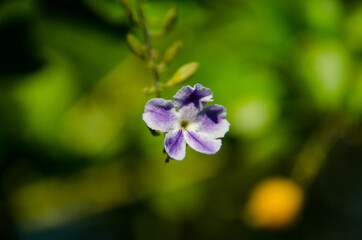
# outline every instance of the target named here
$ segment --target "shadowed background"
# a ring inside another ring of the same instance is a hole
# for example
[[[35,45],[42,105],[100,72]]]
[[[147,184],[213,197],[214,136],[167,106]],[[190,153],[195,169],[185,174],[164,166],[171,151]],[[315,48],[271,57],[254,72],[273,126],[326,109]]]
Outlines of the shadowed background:
[[[183,41],[183,48],[161,80],[165,82],[180,65],[191,61],[198,61],[201,69],[186,84],[200,83],[213,91],[215,103],[226,107],[231,128],[224,139],[220,152],[213,156],[203,155],[188,148],[184,161],[164,163],[163,138],[151,135],[141,117],[145,103],[152,97],[143,95],[143,88],[152,85],[151,74],[142,62],[130,52],[125,40],[126,34],[131,31],[141,37],[130,25],[123,10],[116,0],[2,0],[0,7],[0,238],[28,240],[63,239],[275,239],[362,239],[362,33],[362,3],[357,0],[308,0],[304,1],[270,0],[179,1],[155,0],[146,2],[145,12],[151,23],[157,18],[162,19],[169,8],[178,8],[178,26],[166,37],[152,40],[155,47],[162,50],[176,40]],[[165,99],[172,99],[179,86],[161,93]]]

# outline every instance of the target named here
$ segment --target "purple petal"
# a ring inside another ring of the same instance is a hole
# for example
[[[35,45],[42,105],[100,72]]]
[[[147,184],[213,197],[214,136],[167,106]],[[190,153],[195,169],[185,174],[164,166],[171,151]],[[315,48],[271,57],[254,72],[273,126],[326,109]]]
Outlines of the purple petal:
[[[175,160],[182,160],[185,158],[186,152],[186,144],[182,130],[174,130],[169,132],[165,135],[165,137],[164,144],[166,152],[167,152],[168,156]]]
[[[192,103],[196,108],[200,109],[204,106],[205,106],[207,102],[209,102],[213,101],[212,98],[212,93],[210,89],[205,87],[200,84],[196,84],[193,89],[191,86],[186,86],[182,88],[175,94],[174,99],[175,104],[177,108],[181,108]]]
[[[158,130],[163,132],[167,132],[173,128],[175,123],[176,117],[176,111],[173,102],[169,100],[165,100],[161,98],[153,98],[146,103],[144,112],[142,116],[143,119],[146,123],[148,127],[154,130]]]
[[[230,123],[225,119],[226,115],[226,110],[223,106],[219,105],[210,105],[212,106],[205,107],[200,114],[199,117],[198,121],[199,125],[197,129],[198,132],[202,132],[206,133],[214,138],[219,138],[224,137],[225,133],[229,131]]]
[[[220,139],[215,139],[212,137],[206,134],[186,130],[184,136],[187,144],[193,149],[199,152],[206,154],[214,154],[219,151],[220,148],[222,144]]]

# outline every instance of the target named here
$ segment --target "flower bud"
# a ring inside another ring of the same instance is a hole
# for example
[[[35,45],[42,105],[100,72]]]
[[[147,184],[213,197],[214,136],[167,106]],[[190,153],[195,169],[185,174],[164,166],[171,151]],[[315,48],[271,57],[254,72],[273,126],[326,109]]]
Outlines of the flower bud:
[[[134,54],[138,56],[142,59],[145,59],[145,49],[143,45],[140,42],[134,35],[129,33],[128,35],[127,33],[127,42],[131,50]]]
[[[183,82],[187,80],[193,76],[197,71],[199,67],[199,63],[197,62],[193,62],[186,64],[179,68],[169,81],[166,83],[166,87],[171,87]]]
[[[164,30],[167,34],[167,32],[171,31],[176,22],[177,18],[177,12],[176,8],[172,8],[166,13],[165,22]]]

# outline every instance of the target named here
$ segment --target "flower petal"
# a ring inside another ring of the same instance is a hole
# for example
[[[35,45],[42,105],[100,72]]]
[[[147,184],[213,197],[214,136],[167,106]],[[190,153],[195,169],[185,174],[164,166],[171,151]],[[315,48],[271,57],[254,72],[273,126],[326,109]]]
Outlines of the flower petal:
[[[182,130],[177,129],[179,130],[175,130],[168,132],[165,136],[164,144],[165,148],[166,153],[167,151],[168,156],[175,160],[182,160],[185,158],[186,152],[186,144]]]
[[[220,150],[222,144],[220,139],[215,139],[205,134],[192,131],[185,130],[184,132],[184,136],[187,144],[193,149],[199,152],[206,154],[214,154]]]
[[[205,87],[200,84],[195,84],[194,88],[190,86],[186,86],[182,88],[175,94],[174,99],[175,104],[177,108],[181,108],[191,103],[193,103],[196,108],[200,109],[204,106],[205,106],[207,102],[209,102],[213,101],[212,98],[212,93],[210,89]]]
[[[219,138],[224,137],[225,133],[229,131],[230,123],[225,119],[226,115],[226,110],[223,106],[214,104],[216,105],[214,105],[208,106],[204,108],[200,114],[198,119],[197,121],[199,125],[198,126],[197,131],[200,132],[204,132],[214,138]]]
[[[174,126],[176,119],[176,110],[172,101],[168,100],[165,100],[161,98],[153,98],[146,103],[144,112],[142,116],[143,119],[146,123],[148,127],[154,130],[158,130],[163,132],[167,132],[171,130]]]
[[[192,104],[188,104],[190,105],[185,106],[177,111],[177,117],[179,121],[185,120],[191,122],[196,122],[198,119],[200,112],[201,111]]]

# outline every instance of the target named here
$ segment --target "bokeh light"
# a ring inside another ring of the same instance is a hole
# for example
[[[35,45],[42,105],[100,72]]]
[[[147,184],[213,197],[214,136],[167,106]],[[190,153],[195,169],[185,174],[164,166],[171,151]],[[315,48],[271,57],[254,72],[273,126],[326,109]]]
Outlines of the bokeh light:
[[[304,195],[303,190],[293,180],[279,177],[265,179],[259,183],[252,189],[247,205],[246,213],[247,215],[247,220],[250,224],[260,228],[279,229],[287,227],[293,223],[301,209]]]

